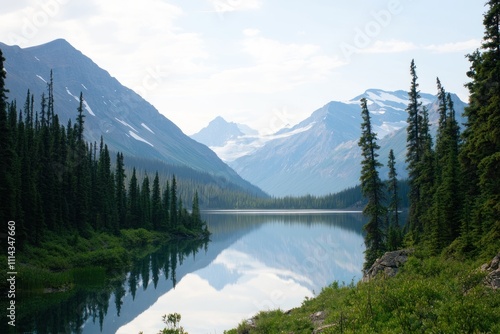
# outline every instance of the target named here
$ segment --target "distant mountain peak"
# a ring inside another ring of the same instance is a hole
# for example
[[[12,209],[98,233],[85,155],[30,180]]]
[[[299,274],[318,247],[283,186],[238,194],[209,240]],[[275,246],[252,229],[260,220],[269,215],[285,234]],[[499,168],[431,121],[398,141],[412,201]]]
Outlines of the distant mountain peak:
[[[389,91],[378,89],[368,89],[362,94],[346,102],[332,101],[315,111],[307,118],[290,129],[281,129],[272,140],[265,141],[257,150],[248,150],[249,154],[227,161],[241,176],[259,186],[265,191],[273,196],[302,195],[306,194],[323,195],[336,192],[355,185],[359,182],[360,164],[360,150],[357,144],[361,130],[361,110],[359,100],[364,97],[369,101],[369,108],[372,119],[372,125],[378,137],[381,148],[380,155],[382,164],[387,157],[390,149],[394,149],[396,156],[398,175],[402,178],[406,177],[405,161],[407,112],[408,94],[405,90]],[[421,102],[428,108],[431,124],[438,118],[436,99],[434,95],[420,92]],[[453,95],[457,115],[461,115],[465,104]],[[245,148],[242,143],[233,146],[242,152]],[[388,171],[382,168],[381,174],[384,178]],[[227,150],[220,149],[228,156]]]
[[[222,116],[217,116],[207,126],[191,136],[193,139],[210,147],[220,147],[225,145],[228,141],[235,140],[236,138],[251,134],[256,134],[256,131],[245,125],[235,123],[226,121]]]

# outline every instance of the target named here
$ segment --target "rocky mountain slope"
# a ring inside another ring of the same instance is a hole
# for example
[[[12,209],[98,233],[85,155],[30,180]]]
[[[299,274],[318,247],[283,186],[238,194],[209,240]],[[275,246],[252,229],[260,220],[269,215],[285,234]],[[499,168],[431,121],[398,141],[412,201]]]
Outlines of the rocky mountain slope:
[[[0,43],[5,59],[5,69],[7,73],[6,87],[10,90],[8,96],[10,100],[16,100],[20,109],[24,104],[28,88],[35,97],[35,109],[39,111],[42,92],[47,92],[47,84],[50,79],[50,71],[53,70],[55,109],[63,125],[69,120],[75,122],[80,92],[84,93],[85,137],[88,142],[99,142],[101,135],[111,151],[121,151],[126,156],[162,161],[174,165],[185,166],[201,172],[224,178],[244,188],[253,190],[257,189],[244,180],[207,147],[186,136],[176,125],[159,112],[149,103],[133,91],[119,83],[114,77],[64,40],[58,39],[43,45],[22,49],[16,46],[10,46]]]

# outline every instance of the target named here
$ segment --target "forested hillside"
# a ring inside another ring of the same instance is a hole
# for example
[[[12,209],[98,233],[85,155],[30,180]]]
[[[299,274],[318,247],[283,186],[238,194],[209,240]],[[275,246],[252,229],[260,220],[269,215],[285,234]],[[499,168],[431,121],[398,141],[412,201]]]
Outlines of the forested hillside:
[[[47,95],[43,94],[40,102],[28,91],[24,107],[18,108],[16,101],[9,102],[4,84],[6,73],[2,72],[0,79],[0,180],[0,220],[5,222],[12,220],[16,222],[17,247],[21,248],[27,243],[39,245],[47,232],[77,233],[83,237],[94,231],[116,234],[123,228],[142,228],[184,235],[202,233],[204,225],[200,218],[198,194],[193,191],[191,213],[178,201],[176,178],[159,180],[158,172],[151,180],[148,176],[142,177],[140,185],[134,168],[130,177],[126,178],[123,153],[116,153],[115,168],[111,167],[110,151],[101,138],[100,143],[87,143],[84,139],[85,116],[83,112],[84,99],[82,93],[74,114],[76,120],[74,124],[70,120],[66,126],[60,124],[54,105],[52,79],[47,86]],[[0,68],[5,59],[0,53]],[[35,106],[39,103],[40,110]]]

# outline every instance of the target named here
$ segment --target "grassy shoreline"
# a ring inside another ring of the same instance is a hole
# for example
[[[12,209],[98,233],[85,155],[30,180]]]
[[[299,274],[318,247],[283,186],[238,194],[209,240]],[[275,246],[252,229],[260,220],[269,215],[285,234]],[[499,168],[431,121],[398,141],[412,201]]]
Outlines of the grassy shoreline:
[[[301,306],[288,311],[279,310],[262,311],[253,318],[242,322],[235,328],[224,332],[230,334],[276,333],[421,333],[425,332],[442,333],[500,333],[500,323],[497,318],[500,313],[500,292],[485,286],[483,280],[487,274],[479,270],[480,266],[487,261],[462,258],[455,258],[445,255],[433,256],[417,251],[408,261],[395,277],[387,278],[379,276],[369,282],[345,285],[335,282],[324,288],[318,296],[304,300]]]
[[[127,269],[136,260],[158,249],[169,241],[189,238],[185,233],[179,236],[164,232],[150,231],[141,228],[137,229],[122,229],[118,235],[102,232],[90,232],[86,238],[77,234],[48,232],[39,246],[27,245],[17,253],[16,264],[17,275],[16,284],[17,293],[30,292],[63,292],[72,289],[75,285],[86,284],[102,280],[106,277],[113,277]],[[5,256],[5,260],[0,260],[5,268],[1,269],[0,280],[3,288],[7,278],[7,260]],[[202,238],[201,235],[194,239]]]

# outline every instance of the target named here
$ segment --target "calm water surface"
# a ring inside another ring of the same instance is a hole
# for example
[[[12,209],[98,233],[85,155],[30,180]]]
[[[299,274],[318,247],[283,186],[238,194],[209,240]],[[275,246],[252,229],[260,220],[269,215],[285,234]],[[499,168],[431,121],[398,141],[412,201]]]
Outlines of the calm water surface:
[[[181,325],[191,334],[220,333],[235,326],[244,319],[249,318],[259,311],[279,308],[285,310],[299,306],[305,297],[312,297],[333,281],[348,282],[360,280],[364,248],[362,227],[365,222],[361,213],[352,212],[318,211],[212,211],[203,213],[212,234],[209,245],[171,245],[137,263],[132,271],[121,281],[116,282],[104,292],[94,291],[88,292],[66,308],[74,308],[83,314],[67,326],[68,331],[86,333],[156,333],[164,326],[161,320],[162,315],[175,312],[182,314]]]

